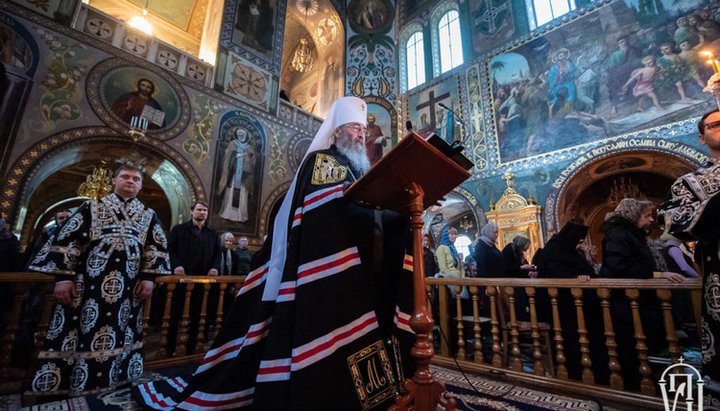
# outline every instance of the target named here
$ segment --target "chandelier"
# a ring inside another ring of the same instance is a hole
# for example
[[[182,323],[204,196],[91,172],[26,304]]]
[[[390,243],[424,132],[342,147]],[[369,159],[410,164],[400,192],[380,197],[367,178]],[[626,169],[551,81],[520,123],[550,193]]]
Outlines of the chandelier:
[[[298,71],[303,73],[308,71],[312,68],[314,63],[313,50],[310,48],[308,40],[305,38],[301,38],[300,43],[297,47],[294,54],[291,64],[294,70]]]
[[[98,199],[111,193],[112,189],[111,180],[111,171],[104,167],[104,162],[98,167],[93,167],[92,173],[86,177],[86,181],[81,184],[77,190],[79,196]]]

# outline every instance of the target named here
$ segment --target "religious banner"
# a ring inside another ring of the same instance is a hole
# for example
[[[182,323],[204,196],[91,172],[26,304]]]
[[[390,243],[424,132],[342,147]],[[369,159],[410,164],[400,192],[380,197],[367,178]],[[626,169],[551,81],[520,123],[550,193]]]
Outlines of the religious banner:
[[[709,95],[702,91],[712,71],[699,53],[705,49],[720,52],[720,25],[717,6],[708,1],[694,0],[679,2],[668,0],[645,2],[615,0],[603,5],[541,37],[528,38],[526,42],[502,50],[491,57],[488,62],[492,110],[494,121],[487,124],[489,134],[494,131],[501,163],[560,150],[635,131],[666,124],[698,115],[710,108]]]

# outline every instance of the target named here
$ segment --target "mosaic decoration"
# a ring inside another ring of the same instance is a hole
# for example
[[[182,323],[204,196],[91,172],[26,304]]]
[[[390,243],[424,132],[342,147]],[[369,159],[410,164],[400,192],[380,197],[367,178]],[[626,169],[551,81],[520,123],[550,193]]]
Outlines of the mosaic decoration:
[[[470,67],[465,74],[467,92],[470,108],[470,115],[469,122],[471,126],[469,142],[465,142],[466,154],[474,164],[473,172],[480,172],[485,171],[488,167],[488,151],[484,123],[484,114],[482,110],[481,103],[482,94],[481,91],[480,70],[477,64]]]
[[[473,47],[476,54],[482,54],[499,43],[507,41],[511,39],[515,33],[515,25],[512,10],[512,4],[510,0],[477,0],[469,3],[470,9],[470,17],[472,32]]]
[[[224,92],[229,95],[258,108],[267,111],[276,108],[272,101],[277,94],[274,92],[275,84],[272,75],[239,56],[230,52],[227,63],[224,80]]]
[[[298,133],[291,138],[287,145],[286,153],[288,164],[293,171],[298,169],[314,137],[306,134]]]
[[[353,95],[360,97],[370,95],[381,97],[394,103],[397,99],[396,90],[396,79],[395,58],[392,40],[388,35],[354,35],[348,42],[349,53],[347,58],[346,81],[346,89]]]
[[[280,66],[282,55],[282,36],[284,32],[285,13],[287,0],[230,0],[225,3],[224,17],[220,35],[221,46],[275,76],[279,76]]]
[[[92,138],[95,143],[104,139],[113,142],[119,141],[128,142],[132,141],[125,137],[112,136],[113,131],[106,127],[87,127],[67,130],[39,141],[20,156],[7,171],[5,180],[2,184],[0,194],[0,212],[6,215],[18,217],[14,214],[18,206],[18,201],[29,193],[19,191],[19,187],[26,187],[25,183],[33,178],[34,174],[44,162],[48,161],[56,150],[66,145],[80,143],[84,140]],[[188,194],[198,200],[206,201],[206,194],[201,179],[192,166],[183,155],[169,146],[155,139],[135,143],[147,149],[161,153],[176,164],[193,192]]]
[[[578,18],[541,33],[536,32],[493,53],[486,64],[489,99],[483,99],[483,110],[493,114],[492,121],[486,122],[486,134],[495,136],[499,163],[503,163],[580,146],[615,136],[695,116],[709,109],[708,95],[702,92],[702,87],[711,73],[697,54],[696,48],[713,47],[714,30],[705,34],[706,44],[701,45],[698,32],[717,25],[716,6],[697,9],[700,0],[679,3],[663,0],[638,10],[632,1],[606,0],[577,11]]]
[[[285,156],[283,151],[283,147],[288,138],[288,133],[286,129],[280,128],[274,125],[269,125],[270,143],[270,151],[269,155],[270,159],[270,163],[269,172],[270,180],[274,183],[285,180],[289,175],[286,165]]]
[[[215,223],[217,229],[252,235],[256,234],[262,176],[266,139],[265,131],[262,125],[254,116],[242,111],[234,111],[224,114],[220,120],[213,178],[213,214],[220,216]]]
[[[79,106],[82,99],[81,82],[87,71],[90,63],[91,53],[85,45],[64,39],[38,27],[36,31],[48,47],[47,60],[47,72],[41,83],[42,95],[40,101],[42,120],[30,122],[29,127],[36,131],[49,131],[56,127],[56,122],[62,120],[74,120],[80,117],[81,113]]]
[[[382,141],[382,155],[386,154],[390,149],[396,145],[398,141],[397,124],[397,113],[394,107],[386,100],[373,96],[368,96],[363,99],[368,103],[368,123],[366,131],[367,139],[380,136],[385,136],[390,138]],[[374,119],[374,121],[371,120],[371,115]]]
[[[216,123],[219,112],[227,109],[228,107],[219,103],[215,100],[203,95],[197,95],[193,102],[195,123],[193,135],[182,143],[183,151],[192,157],[195,161],[197,165],[203,165],[209,153],[210,145],[212,141],[212,129]]]
[[[187,95],[178,82],[171,76],[163,75],[152,71],[152,66],[144,67],[130,64],[124,60],[113,58],[104,61],[95,66],[88,77],[86,90],[89,103],[91,107],[102,121],[112,128],[122,133],[127,132],[133,112],[138,112],[137,104],[144,104],[144,108],[138,110],[142,112],[150,106],[153,117],[146,133],[148,137],[160,140],[167,140],[175,137],[187,128],[190,118],[190,105]],[[151,97],[143,102],[137,96],[143,93],[149,93]]]

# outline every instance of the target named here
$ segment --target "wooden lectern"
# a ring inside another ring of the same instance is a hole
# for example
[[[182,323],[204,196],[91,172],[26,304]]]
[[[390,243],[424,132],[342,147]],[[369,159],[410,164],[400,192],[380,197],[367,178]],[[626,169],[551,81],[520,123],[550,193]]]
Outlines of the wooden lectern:
[[[411,354],[418,366],[412,378],[404,381],[408,394],[403,397],[397,396],[395,404],[389,408],[394,411],[417,410],[435,410],[438,404],[446,410],[455,410],[454,400],[446,400],[442,395],[445,389],[444,384],[434,381],[428,366],[435,352],[430,337],[434,323],[427,305],[422,242],[423,210],[436,203],[455,187],[471,176],[467,169],[473,165],[470,161],[435,135],[426,140],[411,131],[367,173],[345,191],[344,196],[378,209],[389,209],[410,215],[413,241],[413,279],[414,311],[410,320],[410,326],[417,336]]]

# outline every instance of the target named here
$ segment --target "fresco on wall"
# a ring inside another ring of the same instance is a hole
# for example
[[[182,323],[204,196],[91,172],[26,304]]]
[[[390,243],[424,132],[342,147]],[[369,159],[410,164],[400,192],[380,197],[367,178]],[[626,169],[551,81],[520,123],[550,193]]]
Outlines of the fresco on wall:
[[[80,0],[11,0],[11,1],[52,19],[62,24],[66,25],[70,24],[80,3]]]
[[[266,111],[274,110],[277,102],[273,97],[277,97],[277,92],[273,92],[275,81],[273,81],[272,75],[237,55],[229,53],[225,70],[224,83],[224,92],[229,95]]]
[[[371,164],[377,163],[382,156],[388,152],[398,140],[391,135],[393,130],[390,112],[386,108],[379,104],[372,103],[368,103],[367,111],[366,144],[368,156]]]
[[[277,5],[277,0],[238,0],[233,27],[232,41],[236,44],[251,49],[266,60],[271,60],[273,48],[273,43]]]
[[[152,71],[139,68],[126,66],[111,71],[101,80],[100,91],[101,100],[106,108],[119,120],[125,124],[130,126],[133,117],[142,117],[148,120],[148,131],[164,129],[176,122],[180,114],[180,101],[174,90],[166,80]]]
[[[394,8],[392,3],[388,0],[352,0],[348,6],[348,20],[353,31],[357,33],[367,34],[372,33],[385,32],[391,27],[394,17]]]
[[[709,107],[708,96],[701,90],[712,73],[698,53],[708,47],[720,49],[720,25],[717,7],[697,7],[697,1],[679,2],[664,0],[653,2],[621,1],[617,0],[553,31],[492,57],[488,64],[492,96],[492,109],[501,163],[511,161],[646,128],[665,124],[698,115]]]
[[[219,135],[216,153],[215,171],[213,178],[213,214],[218,215],[219,219],[213,222],[216,229],[227,230],[239,233],[254,234],[256,226],[259,205],[264,153],[265,133],[262,126],[252,115],[239,111],[224,114],[220,121]]]
[[[472,27],[472,35],[474,51],[478,54],[482,54],[492,47],[511,39],[515,33],[515,25],[512,10],[512,4],[510,0],[477,0],[469,3],[470,9],[470,19]]]
[[[408,96],[408,104],[407,102],[408,114],[407,118],[411,121],[415,130],[424,135],[434,132],[450,143],[457,139],[461,139],[460,136],[464,131],[456,122],[453,114],[438,105],[441,103],[450,108],[461,116],[461,110],[455,78],[451,78],[421,91]]]

